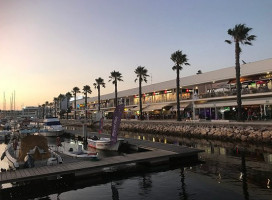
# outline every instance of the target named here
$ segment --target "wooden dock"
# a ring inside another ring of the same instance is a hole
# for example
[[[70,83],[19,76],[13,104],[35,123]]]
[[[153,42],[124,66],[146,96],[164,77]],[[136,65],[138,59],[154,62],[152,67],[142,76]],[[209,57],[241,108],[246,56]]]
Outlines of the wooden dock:
[[[116,167],[126,167],[127,164],[147,164],[145,163],[151,164],[164,162],[168,162],[172,159],[179,158],[197,158],[198,153],[202,152],[202,150],[175,145],[146,141],[127,138],[124,142],[140,147],[138,148],[146,149],[146,151],[110,157],[104,158],[98,161],[82,159],[76,159],[76,161],[67,161],[66,163],[64,158],[64,163],[59,165],[38,167],[33,168],[21,169],[14,171],[8,171],[0,173],[0,185],[6,183],[19,182],[35,180],[43,179],[53,177],[60,177],[64,175],[69,175],[78,176],[84,174],[89,174],[89,175],[101,172],[107,168]]]

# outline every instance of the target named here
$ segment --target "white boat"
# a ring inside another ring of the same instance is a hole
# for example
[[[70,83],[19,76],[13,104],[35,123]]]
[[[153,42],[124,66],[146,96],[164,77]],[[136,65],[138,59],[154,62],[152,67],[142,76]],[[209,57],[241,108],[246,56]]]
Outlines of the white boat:
[[[112,120],[112,126],[110,138],[107,138],[103,137],[99,138],[96,136],[87,139],[88,145],[90,147],[103,150],[107,150],[118,151],[119,148],[121,143],[125,140],[117,137],[122,115],[124,108],[124,104],[119,104],[115,109]]]
[[[63,151],[62,153],[69,156],[76,158],[92,158],[90,159],[97,160],[98,158],[98,154],[97,152],[93,152],[84,150],[76,151],[70,150],[72,151]]]
[[[87,138],[88,144],[89,147],[102,150],[106,150],[117,151],[124,140],[125,139],[119,138],[118,138],[116,143],[112,143],[111,139],[109,138],[102,137],[100,138],[93,136],[95,137],[89,138]]]
[[[40,128],[39,134],[48,137],[54,137],[61,136],[63,134],[63,130],[64,130],[61,124],[59,119],[56,117],[47,117],[49,118],[45,118],[43,122],[43,126],[44,127]]]
[[[98,152],[84,150],[83,147],[83,145],[77,144],[69,144],[65,143],[60,145],[59,145],[55,148],[57,148],[57,152],[60,152],[66,155],[76,158],[91,158],[93,160],[98,160]]]
[[[20,141],[17,141],[17,139],[13,139],[7,146],[1,157],[1,161],[2,160],[6,157],[9,165],[12,169],[24,168],[28,168],[42,166],[51,165],[55,165],[63,163],[63,160],[60,155],[55,152],[48,147],[47,140],[44,136],[38,135],[29,135],[22,138],[21,137]]]

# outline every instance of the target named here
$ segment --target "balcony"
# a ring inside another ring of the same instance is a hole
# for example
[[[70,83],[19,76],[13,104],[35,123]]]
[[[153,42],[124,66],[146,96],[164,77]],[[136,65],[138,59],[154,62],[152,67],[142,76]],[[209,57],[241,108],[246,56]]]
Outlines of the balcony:
[[[221,92],[223,91],[217,92],[213,92],[200,95],[199,94],[199,98],[210,98],[215,97],[232,96],[237,95],[236,89],[231,89],[233,90],[227,91]],[[263,93],[272,92],[272,89],[270,89],[267,87],[259,87],[258,89],[256,88],[249,88],[251,89],[246,88],[242,88],[241,93],[242,95],[251,94]]]

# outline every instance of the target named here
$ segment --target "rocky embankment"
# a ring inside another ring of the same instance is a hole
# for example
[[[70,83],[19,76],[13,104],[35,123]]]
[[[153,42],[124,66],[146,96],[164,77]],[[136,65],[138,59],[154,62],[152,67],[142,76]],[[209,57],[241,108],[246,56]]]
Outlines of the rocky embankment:
[[[170,136],[192,137],[199,138],[214,139],[218,140],[231,141],[235,141],[266,143],[272,144],[272,126],[259,125],[257,126],[253,125],[249,125],[243,124],[244,125],[227,123],[225,124],[199,123],[190,123],[159,121],[161,122],[147,121],[122,121],[120,126],[120,130],[125,131],[138,132],[147,133],[160,134]],[[111,121],[106,120],[104,124],[104,129],[111,129]]]

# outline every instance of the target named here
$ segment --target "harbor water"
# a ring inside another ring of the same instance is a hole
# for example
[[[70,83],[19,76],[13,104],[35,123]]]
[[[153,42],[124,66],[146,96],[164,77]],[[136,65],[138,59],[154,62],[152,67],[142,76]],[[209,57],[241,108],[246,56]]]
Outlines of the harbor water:
[[[141,170],[134,172],[112,172],[98,178],[86,177],[85,179],[68,181],[62,180],[52,181],[49,185],[42,182],[31,185],[31,183],[15,187],[3,187],[0,194],[7,199],[46,199],[50,200],[97,199],[146,199],[150,200],[165,199],[201,200],[204,199],[246,199],[267,200],[272,198],[272,182],[272,150],[271,146],[215,141],[210,141],[199,139],[193,139],[173,137],[167,137],[136,133],[121,132],[119,137],[129,137],[156,142],[169,143],[175,145],[184,145],[204,150],[205,152],[199,154],[199,163],[184,163],[180,162],[173,165],[147,167]],[[0,162],[0,168],[8,168],[7,164],[4,160]],[[0,152],[2,153],[6,144],[0,144]],[[103,156],[114,156],[113,154]],[[54,139],[50,142],[54,143]]]

